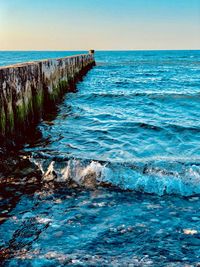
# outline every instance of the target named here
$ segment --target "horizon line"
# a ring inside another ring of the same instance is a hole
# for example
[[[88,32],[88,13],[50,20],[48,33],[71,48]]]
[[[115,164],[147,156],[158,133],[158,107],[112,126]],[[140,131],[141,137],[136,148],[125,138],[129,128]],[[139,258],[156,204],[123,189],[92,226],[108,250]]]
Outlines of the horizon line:
[[[106,49],[108,50],[102,49],[96,49],[93,51],[98,52],[109,52],[116,51],[120,52],[133,51],[200,51],[200,48],[193,48],[189,49],[187,48],[185,49]],[[7,50],[3,49],[2,51],[0,48],[0,52],[76,52],[85,51],[89,51],[92,49],[74,50],[52,50],[54,49],[48,50],[36,50],[32,49],[28,50],[28,49],[23,50],[19,49],[9,50],[11,49]]]

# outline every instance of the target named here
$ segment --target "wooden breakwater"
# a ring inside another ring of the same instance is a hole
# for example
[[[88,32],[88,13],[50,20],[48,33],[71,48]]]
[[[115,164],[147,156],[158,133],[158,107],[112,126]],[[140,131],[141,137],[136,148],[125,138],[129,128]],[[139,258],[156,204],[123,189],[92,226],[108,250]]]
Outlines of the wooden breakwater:
[[[0,137],[6,139],[6,137],[15,137],[21,135],[23,136],[23,132],[41,118],[48,108],[56,103],[60,99],[62,98],[63,94],[69,91],[84,74],[95,65],[94,52],[92,49],[88,54],[84,54],[67,57],[56,59],[51,59],[39,61],[23,63],[10,66],[0,67]]]

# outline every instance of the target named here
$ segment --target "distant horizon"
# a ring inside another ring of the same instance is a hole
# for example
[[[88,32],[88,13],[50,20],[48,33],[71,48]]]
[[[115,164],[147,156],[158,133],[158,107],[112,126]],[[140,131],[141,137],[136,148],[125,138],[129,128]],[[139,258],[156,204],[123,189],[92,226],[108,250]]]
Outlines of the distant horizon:
[[[110,49],[104,50],[106,49],[93,50],[96,52],[115,52],[115,51],[120,52],[129,52],[134,51],[132,52],[143,51],[200,51],[200,48],[196,49],[123,49]],[[0,52],[86,52],[90,50],[91,49],[85,50],[86,49],[82,50],[33,50],[35,49],[31,50],[32,49],[28,50],[0,50]]]

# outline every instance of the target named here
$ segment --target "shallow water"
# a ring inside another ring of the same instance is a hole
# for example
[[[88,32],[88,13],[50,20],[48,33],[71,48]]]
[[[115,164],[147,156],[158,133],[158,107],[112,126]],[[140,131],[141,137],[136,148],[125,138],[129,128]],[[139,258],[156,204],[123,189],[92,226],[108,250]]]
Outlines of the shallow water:
[[[200,115],[199,107],[200,101],[200,51],[142,51],[138,52],[96,52],[97,64],[77,86],[77,91],[66,95],[57,112],[40,123],[38,130],[42,135],[25,145],[23,153],[30,154],[30,161],[38,167],[42,174],[41,184],[30,185],[32,190],[22,192],[21,186],[18,194],[12,187],[5,188],[2,207],[4,219],[0,229],[0,243],[2,254],[10,255],[6,262],[8,266],[59,266],[65,265],[76,266],[195,266],[200,260]],[[44,52],[25,52],[24,58],[28,59],[42,58]],[[60,52],[47,52],[46,57],[60,57]],[[17,196],[17,200],[5,213],[6,203],[12,203]],[[13,192],[14,196],[10,199],[5,197],[7,191]],[[14,56],[13,62],[17,62]]]

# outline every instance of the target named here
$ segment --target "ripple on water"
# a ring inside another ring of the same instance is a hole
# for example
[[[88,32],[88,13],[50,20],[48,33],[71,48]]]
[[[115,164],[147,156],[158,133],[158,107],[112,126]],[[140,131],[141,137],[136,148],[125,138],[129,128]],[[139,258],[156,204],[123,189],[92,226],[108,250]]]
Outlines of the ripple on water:
[[[96,52],[97,66],[91,70],[82,82],[78,84],[76,93],[67,94],[56,116],[42,122],[38,127],[43,136],[25,146],[25,152],[29,153],[31,163],[37,167],[40,178],[35,180],[24,172],[16,177],[16,169],[8,175],[10,183],[3,183],[2,223],[0,230],[0,257],[9,266],[157,266],[183,267],[196,266],[200,263],[200,150],[199,72],[199,51],[140,51],[136,52]],[[13,62],[44,57],[47,58],[61,56],[66,52],[5,52],[1,64],[5,64],[11,57]],[[27,185],[24,190],[23,182]]]

